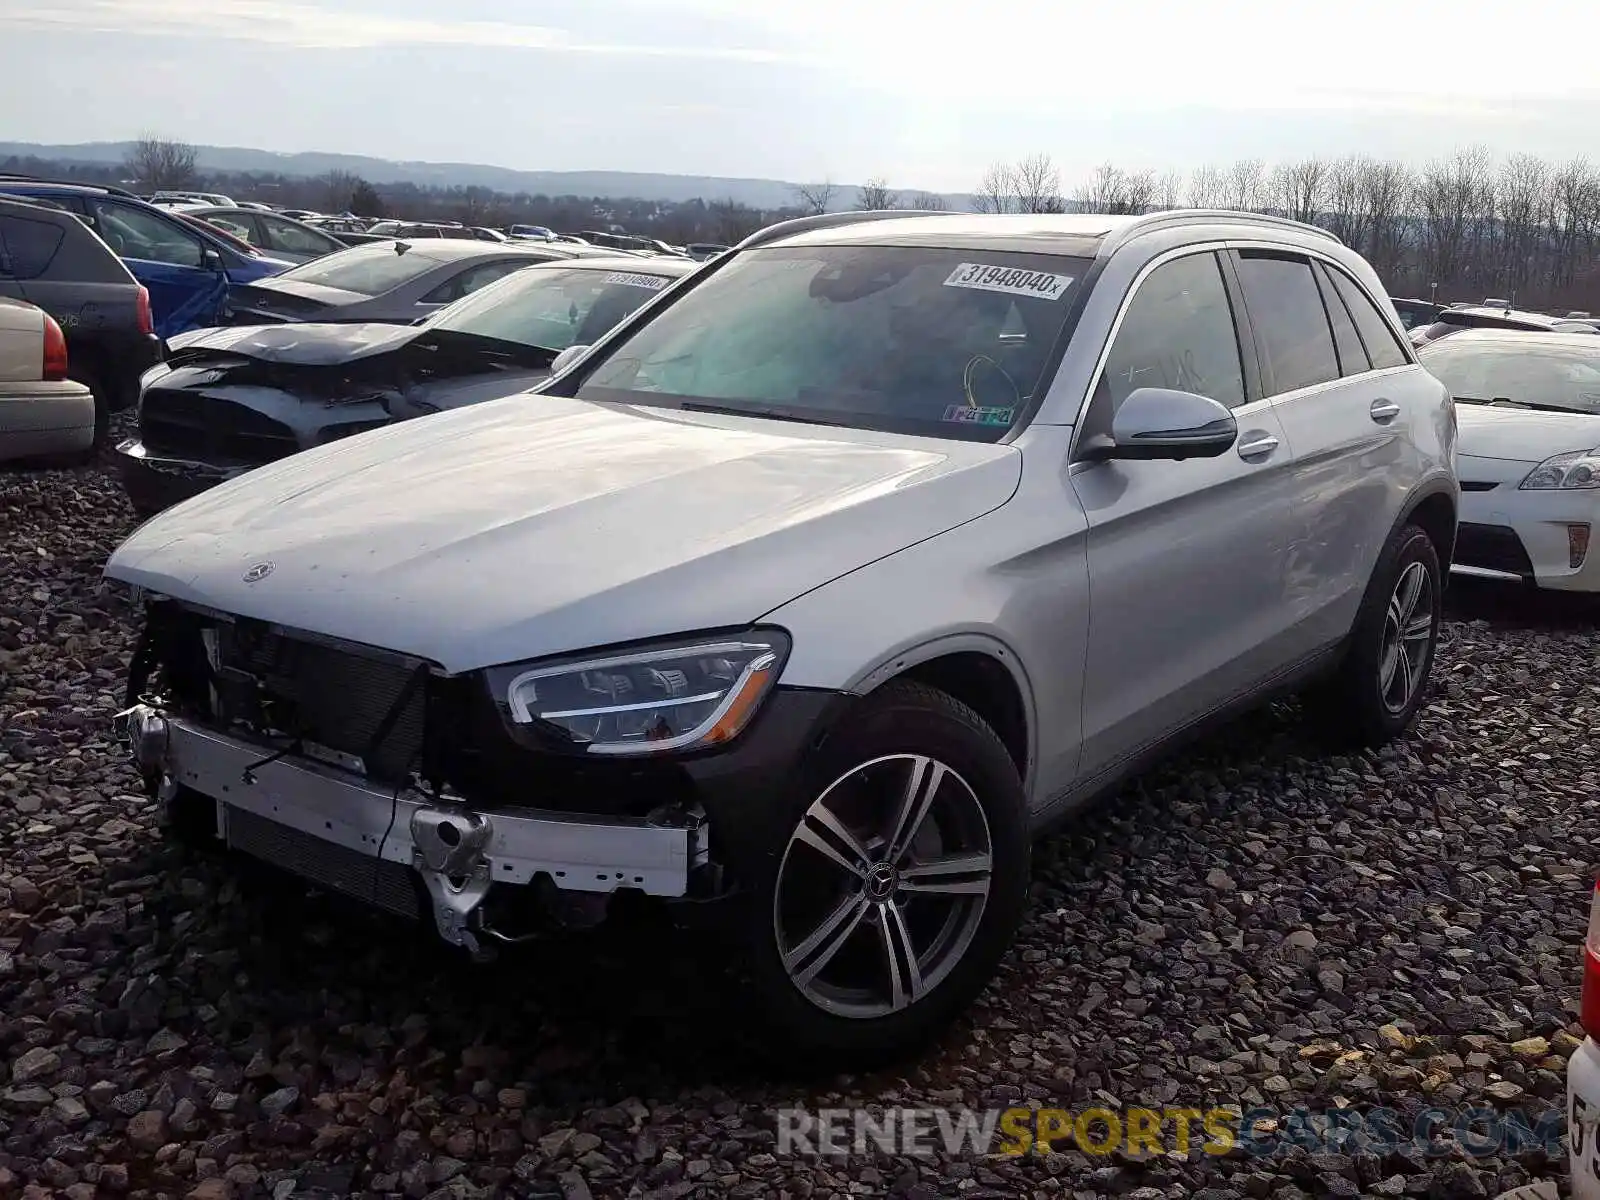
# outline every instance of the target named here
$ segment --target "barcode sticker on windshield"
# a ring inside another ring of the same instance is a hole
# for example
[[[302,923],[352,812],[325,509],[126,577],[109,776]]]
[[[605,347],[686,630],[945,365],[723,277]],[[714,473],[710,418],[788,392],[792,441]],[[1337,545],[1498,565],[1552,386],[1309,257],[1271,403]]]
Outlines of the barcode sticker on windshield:
[[[969,288],[1051,300],[1058,299],[1072,283],[1074,277],[1033,270],[974,263],[960,263],[944,282],[945,286]]]
[[[615,284],[655,290],[660,290],[666,286],[668,278],[645,274],[637,274],[621,272],[615,272],[608,275],[604,282],[608,284]]]

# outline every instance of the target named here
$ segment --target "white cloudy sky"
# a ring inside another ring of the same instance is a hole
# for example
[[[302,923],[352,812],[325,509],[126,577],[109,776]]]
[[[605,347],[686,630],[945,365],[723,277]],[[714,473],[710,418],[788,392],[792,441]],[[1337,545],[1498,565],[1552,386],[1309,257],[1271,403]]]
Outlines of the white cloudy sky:
[[[1470,142],[1561,157],[1600,150],[1600,83],[1593,66],[1600,11],[1590,0],[1412,2],[1272,0],[1113,0],[1112,4],[1043,0],[0,0],[0,139],[57,142],[121,139],[149,131],[194,142],[548,169],[608,169],[854,181],[881,173],[896,185],[966,191],[990,161],[1046,150],[1074,180],[1102,161],[1162,169],[1257,155],[1271,160],[1358,150],[1421,159]]]

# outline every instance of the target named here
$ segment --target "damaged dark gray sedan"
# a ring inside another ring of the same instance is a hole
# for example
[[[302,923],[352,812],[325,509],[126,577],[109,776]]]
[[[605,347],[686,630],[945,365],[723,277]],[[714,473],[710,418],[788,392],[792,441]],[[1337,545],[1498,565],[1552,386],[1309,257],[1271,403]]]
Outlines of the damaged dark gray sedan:
[[[146,516],[256,467],[300,451],[409,418],[507,396],[547,378],[556,355],[569,346],[590,344],[658,292],[699,265],[689,260],[628,258],[567,260],[525,268],[454,303],[418,324],[291,324],[207,329],[172,338],[168,359],[142,379],[137,435],[116,447],[125,488],[136,512]]]

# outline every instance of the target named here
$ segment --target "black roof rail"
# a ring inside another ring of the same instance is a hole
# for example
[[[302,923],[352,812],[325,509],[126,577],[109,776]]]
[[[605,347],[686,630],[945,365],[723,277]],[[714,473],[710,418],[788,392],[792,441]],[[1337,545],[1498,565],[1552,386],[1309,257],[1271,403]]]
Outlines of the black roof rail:
[[[1284,217],[1238,210],[1206,209],[1174,209],[1142,215],[1112,231],[1102,244],[1102,252],[1145,232],[1168,225],[1190,224],[1202,221],[1213,224],[1267,225],[1321,237],[1343,246],[1343,241],[1334,234],[1322,227]]]
[[[94,189],[122,198],[138,200],[147,203],[143,198],[132,192],[114,185],[98,183],[84,180],[58,179],[13,172],[0,172],[0,186],[6,181],[17,181]]]
[[[947,215],[962,215],[953,211],[931,210],[889,210],[851,211],[819,214],[791,219],[773,224],[757,231],[735,245],[733,250],[743,250],[760,246],[785,237],[806,232],[886,219]]]

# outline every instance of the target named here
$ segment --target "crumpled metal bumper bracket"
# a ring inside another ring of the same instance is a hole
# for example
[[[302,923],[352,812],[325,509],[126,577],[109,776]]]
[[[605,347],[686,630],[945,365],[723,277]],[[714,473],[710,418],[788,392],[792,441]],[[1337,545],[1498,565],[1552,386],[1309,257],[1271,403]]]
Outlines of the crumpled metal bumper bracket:
[[[492,885],[527,885],[544,875],[559,889],[599,895],[632,888],[648,895],[671,898],[687,895],[689,872],[706,858],[703,830],[697,823],[670,825],[634,818],[602,818],[531,809],[479,812],[460,805],[410,798],[309,759],[287,757],[262,763],[263,748],[139,705],[125,717],[129,740],[142,769],[159,776],[161,797],[168,800],[181,785],[220,803],[224,836],[228,809],[239,809],[360,854],[417,869],[432,901],[435,924],[445,941],[477,950],[472,918]],[[253,782],[244,782],[245,767],[252,767]]]

